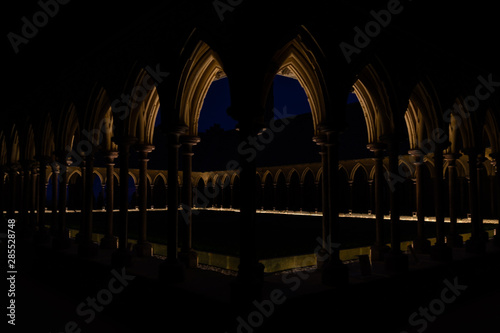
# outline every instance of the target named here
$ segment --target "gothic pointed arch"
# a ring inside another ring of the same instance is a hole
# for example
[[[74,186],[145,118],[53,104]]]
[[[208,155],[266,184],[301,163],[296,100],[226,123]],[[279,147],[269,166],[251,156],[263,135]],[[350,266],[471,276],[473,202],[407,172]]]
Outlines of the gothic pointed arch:
[[[205,97],[213,81],[224,76],[225,76],[221,62],[217,54],[205,43],[201,41],[193,48],[190,56],[186,61],[183,66],[178,84],[176,88],[177,90],[175,98],[175,109],[179,114],[179,124],[184,125],[188,127],[188,134],[194,136],[198,135],[198,122]]]
[[[305,91],[311,110],[315,136],[319,133],[320,124],[325,123],[327,118],[326,114],[327,110],[326,99],[327,91],[322,70],[316,55],[302,42],[302,38],[299,36],[292,40],[279,50],[274,56],[271,62],[271,66],[265,79],[264,90],[266,94],[270,91],[273,81],[275,75],[281,75],[291,77],[297,80]]]
[[[366,123],[368,136],[368,143],[376,143],[381,142],[381,138],[388,136],[392,133],[392,113],[386,87],[380,76],[372,65],[368,65],[359,73],[357,81],[353,84],[353,91],[358,99],[362,108]]]

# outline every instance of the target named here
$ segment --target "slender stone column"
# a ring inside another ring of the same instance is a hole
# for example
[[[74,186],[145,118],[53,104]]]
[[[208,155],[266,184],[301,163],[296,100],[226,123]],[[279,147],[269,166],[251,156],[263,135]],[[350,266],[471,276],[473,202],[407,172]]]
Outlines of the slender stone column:
[[[10,166],[9,175],[9,180],[10,190],[9,188],[10,195],[9,206],[7,209],[8,214],[9,218],[14,218],[15,212],[17,189],[16,183],[18,180],[18,165],[14,164]]]
[[[4,210],[4,206],[5,194],[4,195],[5,189],[5,177],[4,166],[0,167],[0,178],[1,176],[0,183],[0,214],[3,214]]]
[[[38,208],[39,192],[38,188],[39,184],[39,170],[40,170],[38,161],[33,164],[32,170],[31,187],[31,217],[32,225],[36,227],[35,228],[39,225],[38,218]]]
[[[128,235],[128,186],[129,168],[130,146],[135,143],[136,139],[130,136],[120,137],[118,144],[119,152],[120,175],[119,198],[119,224],[118,249],[113,253],[112,260],[112,264],[116,267],[129,265],[131,262],[131,254],[129,250]]]
[[[264,208],[265,192],[265,184],[263,183],[261,183],[261,206],[260,208],[263,212]],[[302,210],[302,208],[299,209]]]
[[[349,190],[349,195],[348,193],[349,199],[349,203],[348,212],[352,214],[354,211],[354,190],[353,186],[354,182],[353,180],[348,180]]]
[[[485,250],[485,242],[482,225],[482,221],[480,217],[479,210],[478,187],[478,157],[477,153],[474,149],[470,149],[466,152],[469,160],[469,199],[471,219],[472,229],[472,234],[470,239],[466,243],[466,249],[468,252],[479,253],[483,253]]]
[[[45,221],[44,216],[45,218],[46,195],[46,171],[47,161],[45,158],[41,158],[39,162],[40,162],[39,175],[39,191],[38,210],[38,214],[39,230],[43,230],[47,228],[45,228]]]
[[[277,190],[277,183],[274,183],[273,181],[273,211],[277,210],[276,209],[277,203],[278,203],[277,199],[278,201]]]
[[[234,206],[234,185],[232,184],[228,185],[230,186],[230,207],[228,208],[232,209]]]
[[[494,243],[496,246],[500,246],[500,164],[499,166],[500,154],[498,153],[493,153],[489,156],[494,159],[491,161],[495,171],[494,181],[495,185],[496,198],[495,196],[496,207],[496,211],[494,213],[499,222],[498,223],[496,229],[496,234],[494,238]]]
[[[19,219],[22,223],[22,227],[25,228],[27,219],[26,220],[27,212],[27,198],[26,183],[28,182],[29,174],[29,167],[25,166],[28,164],[25,162],[23,162],[19,171],[19,181],[18,185],[20,189],[19,198],[20,198],[19,207]]]
[[[402,197],[404,196],[402,182],[398,181],[399,174],[398,163],[399,162],[398,151],[399,141],[395,138],[391,138],[388,143],[389,167],[389,180],[391,181],[390,192],[390,204],[391,214],[390,218],[391,242],[391,248],[385,259],[385,267],[387,271],[403,272],[408,270],[408,256],[402,252],[400,247],[401,242],[400,233],[400,202]]]
[[[448,163],[448,180],[449,202],[450,228],[449,233],[447,236],[447,244],[452,247],[463,247],[463,237],[458,234],[457,227],[457,193],[458,189],[457,184],[457,178],[456,161],[460,156],[460,154],[446,154],[444,157]]]
[[[444,261],[452,261],[452,251],[450,247],[446,246],[445,241],[444,221],[443,200],[443,149],[438,145],[434,153],[435,175],[435,202],[436,224],[436,241],[435,245],[431,247],[431,258],[435,260]]]
[[[314,196],[313,200],[314,204],[314,212],[317,213],[318,213],[319,207],[319,200],[320,194],[319,187],[319,183],[320,182],[316,181],[314,183]]]
[[[147,168],[147,163],[149,160],[147,157],[148,154],[154,150],[154,147],[149,145],[140,145],[137,147],[140,155],[139,160],[140,164],[139,173],[138,204],[139,204],[140,218],[139,237],[137,245],[134,247],[139,257],[149,257],[153,255],[153,249],[152,245],[147,240]]]
[[[327,238],[330,233],[329,228],[329,211],[330,213],[328,198],[328,186],[329,182],[328,177],[328,164],[327,149],[322,138],[318,137],[314,140],[321,148],[320,154],[322,162],[322,191],[321,195],[322,205],[322,251],[319,256],[327,254]],[[320,266],[324,263],[318,259],[318,265]]]
[[[148,196],[150,205],[149,203],[148,207],[152,209],[154,208],[154,184],[150,184],[149,194]]]
[[[82,193],[80,207],[81,207],[80,214],[80,227],[78,232],[75,237],[75,241],[78,245],[83,241],[84,237],[85,227],[86,221],[86,201],[87,199],[85,194],[86,192],[87,180],[87,174],[86,170],[87,160],[83,155],[81,158],[80,167],[82,182],[81,181],[82,187]]]
[[[375,203],[374,194],[374,180],[372,179],[368,179],[369,197],[369,213],[372,214],[373,214],[374,210],[374,201]]]
[[[240,212],[239,216],[240,224],[240,263],[238,269],[238,275],[232,283],[231,290],[231,297],[233,304],[240,306],[248,306],[253,300],[262,298],[262,287],[264,267],[258,260],[256,248],[256,196],[257,192],[256,181],[256,162],[255,158],[249,158],[239,151],[240,179]],[[262,128],[261,124],[254,119],[250,118],[242,118],[238,124],[240,145],[247,143],[248,138],[255,137]]]
[[[348,266],[343,264],[340,258],[340,248],[341,244],[339,216],[339,209],[340,195],[338,177],[339,160],[338,153],[338,133],[332,129],[324,126],[321,131],[324,135],[324,143],[326,150],[326,157],[328,165],[327,174],[328,174],[327,193],[328,199],[327,204],[329,211],[328,217],[327,247],[329,254],[328,258],[322,268],[322,282],[327,285],[340,286],[348,284],[349,278],[349,273]]]
[[[181,140],[183,148],[182,154],[183,162],[183,180],[182,203],[182,217],[180,227],[182,234],[182,246],[179,255],[181,261],[187,268],[195,268],[198,264],[198,256],[192,247],[192,225],[193,221],[192,217],[193,199],[192,168],[192,161],[194,154],[191,148],[200,141],[199,137],[183,136]]]
[[[290,188],[290,184],[288,181],[286,184],[286,209],[284,209],[288,212],[290,209],[291,199]]]
[[[59,187],[59,182],[60,168],[59,164],[54,161],[51,165],[52,171],[52,211],[51,234],[56,237],[58,233],[58,209]]]
[[[483,226],[484,213],[483,213],[485,205],[484,198],[484,192],[485,190],[484,185],[483,172],[485,168],[484,163],[486,159],[483,155],[478,155],[477,160],[477,170],[476,168],[477,175],[477,193],[478,209],[477,207],[478,215],[478,224],[482,234],[483,233],[487,240],[488,238]]]
[[[117,244],[118,238],[114,236],[113,232],[114,220],[114,165],[114,161],[118,156],[118,152],[114,151],[110,151],[106,156],[106,222],[106,231],[104,237],[101,239],[100,246],[103,249],[117,249]]]
[[[38,217],[38,230],[35,236],[35,242],[39,244],[46,243],[50,242],[50,236],[48,231],[45,225],[45,217],[46,193],[46,169],[48,161],[48,158],[42,156],[38,158],[39,162],[38,190]]]
[[[416,194],[417,220],[417,238],[413,242],[413,247],[417,253],[429,253],[430,247],[430,241],[424,236],[425,220],[424,197],[424,179],[423,175],[424,161],[424,153],[420,150],[412,150],[408,153],[413,156],[413,163],[415,166],[415,175],[416,189],[415,187]]]
[[[170,283],[180,282],[184,280],[184,268],[178,257],[178,213],[179,201],[178,180],[180,136],[185,130],[185,128],[178,128],[168,133],[168,187],[167,234],[167,258],[160,266],[160,279]]]
[[[78,248],[78,255],[86,257],[92,257],[97,255],[98,251],[98,245],[92,241],[93,223],[93,182],[94,176],[93,172],[94,168],[94,158],[93,154],[89,154],[86,158],[85,180],[84,185],[84,193],[83,191],[84,198],[84,205],[83,210],[85,211],[84,218],[85,223],[84,224],[81,241]]]
[[[71,241],[69,237],[69,233],[66,227],[67,196],[68,180],[68,166],[71,165],[72,161],[66,158],[66,156],[61,152],[58,159],[61,166],[60,169],[60,186],[58,206],[59,213],[57,219],[57,234],[54,239],[53,244],[54,248],[61,250],[69,248],[71,244]]]
[[[25,161],[22,168],[23,174],[23,180],[21,206],[21,217],[26,230],[30,230],[31,229],[29,212],[31,208],[30,202],[31,196],[30,190],[31,172],[32,167],[31,166],[33,162],[31,161]],[[1,187],[0,190],[1,192]],[[0,211],[1,213],[1,208]]]
[[[376,229],[375,236],[375,242],[371,249],[371,259],[377,261],[383,261],[390,248],[385,244],[384,235],[384,213],[383,209],[384,205],[383,198],[384,172],[383,162],[384,154],[384,150],[386,149],[386,145],[381,143],[374,143],[367,146],[370,151],[374,153],[375,169],[374,179],[375,187],[375,225]]]

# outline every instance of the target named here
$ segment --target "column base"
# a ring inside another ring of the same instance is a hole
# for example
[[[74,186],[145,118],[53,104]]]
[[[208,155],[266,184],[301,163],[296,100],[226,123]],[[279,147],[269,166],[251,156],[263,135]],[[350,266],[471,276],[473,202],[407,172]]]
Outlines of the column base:
[[[446,244],[451,247],[460,248],[462,248],[464,245],[463,237],[461,235],[455,234],[457,235],[450,235],[446,236]]]
[[[135,245],[134,249],[137,254],[138,257],[152,257],[153,255],[153,248],[151,243],[147,242],[140,242]]]
[[[99,248],[98,244],[93,242],[89,240],[82,240],[78,246],[78,256],[83,257],[93,257],[97,256],[99,249]]]
[[[122,249],[118,248],[114,251],[112,255],[111,260],[112,267],[117,268],[121,268],[126,267],[131,265],[132,261],[132,256],[131,252],[127,249]]]
[[[180,252],[179,255],[179,260],[183,263],[186,268],[196,268],[198,265],[198,257],[197,253],[193,250],[191,250],[187,252]]]
[[[341,287],[349,285],[349,270],[348,266],[344,264],[339,259],[334,259],[326,262],[321,272],[322,276],[322,282],[323,284],[335,287]]]
[[[239,266],[238,276],[231,282],[231,304],[235,306],[240,311],[244,311],[250,309],[253,301],[262,299],[262,294],[264,270],[264,265],[258,262],[250,267],[245,267]]]
[[[377,244],[373,244],[370,249],[371,253],[371,260],[374,261],[384,261],[385,259],[385,255],[390,251],[390,247],[386,245]]]
[[[430,253],[431,246],[431,242],[428,239],[424,238],[417,238],[411,243],[413,243],[413,247],[416,253],[421,254],[426,254]]]
[[[386,254],[385,259],[385,270],[389,272],[398,273],[408,272],[409,264],[408,256],[402,252],[400,251],[395,252],[391,250],[390,252]]]
[[[111,249],[116,250],[118,247],[118,238],[114,236],[105,236],[101,239],[100,244],[100,248],[103,249]]]
[[[431,259],[438,261],[445,262],[451,262],[452,260],[452,251],[451,247],[450,247],[445,244],[436,244],[430,248],[430,255]]]
[[[185,277],[185,269],[183,264],[177,259],[169,259],[167,258],[164,262],[160,264],[159,269],[159,279],[164,282],[169,283],[179,283],[184,281]]]

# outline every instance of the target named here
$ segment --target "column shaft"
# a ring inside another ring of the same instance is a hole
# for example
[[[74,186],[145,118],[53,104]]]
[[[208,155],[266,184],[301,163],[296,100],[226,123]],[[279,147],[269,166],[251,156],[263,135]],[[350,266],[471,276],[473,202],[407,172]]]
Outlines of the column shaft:
[[[167,217],[168,217],[167,224],[167,260],[177,260],[178,256],[177,250],[178,244],[178,209],[179,205],[178,192],[178,174],[179,152],[180,145],[179,142],[179,133],[169,133],[168,152],[168,186],[167,201],[168,206]]]
[[[444,222],[443,201],[443,151],[438,147],[434,153],[435,171],[435,202],[436,224],[436,245],[441,246],[445,244]]]

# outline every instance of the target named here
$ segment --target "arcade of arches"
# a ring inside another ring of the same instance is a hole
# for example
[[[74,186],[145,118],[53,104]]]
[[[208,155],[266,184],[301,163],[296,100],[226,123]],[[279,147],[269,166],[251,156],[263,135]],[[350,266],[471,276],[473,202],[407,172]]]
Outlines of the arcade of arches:
[[[386,261],[388,269],[407,271],[408,259],[400,248],[399,222],[402,215],[417,215],[418,235],[414,243],[416,251],[425,251],[426,245],[422,229],[425,216],[435,216],[436,243],[430,251],[439,260],[451,259],[451,248],[463,245],[455,227],[459,218],[470,217],[472,236],[467,245],[468,251],[482,253],[487,242],[483,222],[485,218],[498,219],[500,214],[500,177],[497,165],[500,154],[498,98],[491,74],[462,66],[463,72],[436,71],[436,66],[449,69],[442,59],[436,60],[429,53],[409,52],[405,49],[426,49],[425,45],[409,37],[398,52],[384,52],[384,44],[391,43],[390,36],[381,36],[377,48],[369,49],[348,65],[337,43],[315,26],[297,25],[292,22],[278,28],[268,21],[265,30],[273,33],[249,35],[240,23],[232,22],[232,32],[242,36],[228,47],[224,27],[215,32],[203,25],[176,27],[184,33],[168,35],[150,33],[156,47],[109,53],[109,57],[128,53],[124,58],[87,59],[96,67],[79,68],[71,79],[56,83],[36,108],[24,109],[1,124],[0,136],[2,180],[0,184],[1,208],[9,216],[16,214],[20,225],[36,229],[38,242],[48,241],[51,233],[56,247],[63,248],[70,244],[66,227],[69,210],[81,210],[82,218],[77,242],[81,256],[95,256],[98,245],[92,241],[94,209],[107,210],[107,231],[99,246],[116,249],[113,261],[128,263],[128,209],[137,207],[140,212],[140,229],[135,250],[139,256],[151,256],[152,247],[147,238],[147,210],[169,207],[166,214],[167,257],[159,275],[167,281],[182,280],[182,262],[192,266],[196,264],[196,253],[190,244],[191,228],[181,228],[181,218],[192,219],[191,208],[218,207],[240,209],[240,268],[234,295],[244,298],[263,276],[256,253],[256,210],[322,212],[322,245],[340,240],[339,213],[372,213],[377,230],[373,237],[372,260]],[[192,172],[193,146],[199,143],[198,122],[204,99],[212,81],[228,77],[231,101],[227,114],[236,120],[241,144],[274,126],[271,114],[273,77],[280,75],[297,80],[305,91],[311,108],[314,141],[320,148],[321,162],[263,168],[243,154],[223,171]],[[373,156],[367,159],[339,161],[339,138],[346,129],[344,109],[350,92],[356,93],[364,115],[366,131],[368,138],[366,146]],[[328,284],[346,283],[348,275],[347,266],[342,264],[337,250],[323,265],[323,281]],[[155,155],[155,137],[166,142],[167,157]],[[390,240],[383,239],[383,218],[390,211]],[[153,159],[167,160],[165,170],[148,170]],[[252,52],[247,45],[261,45],[267,52]],[[159,38],[167,38],[170,50],[161,49]],[[207,190],[219,193],[205,201],[201,197]],[[179,237],[189,240],[178,251]],[[159,112],[162,120],[161,126],[154,127]],[[409,144],[409,149],[400,152],[402,142]],[[450,224],[449,233],[445,234],[445,218]],[[132,55],[141,61],[130,61]]]

